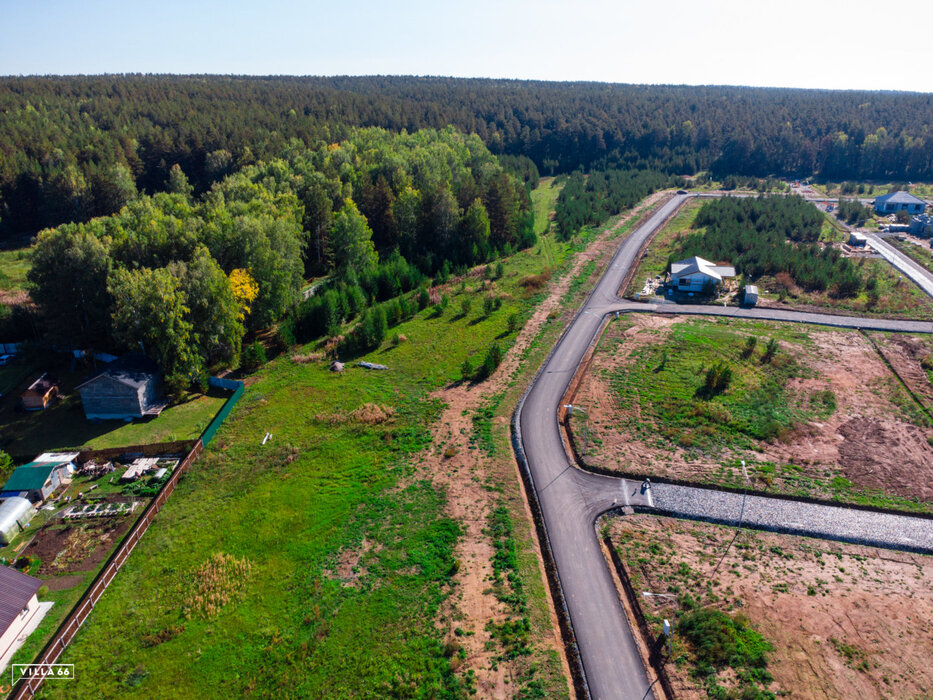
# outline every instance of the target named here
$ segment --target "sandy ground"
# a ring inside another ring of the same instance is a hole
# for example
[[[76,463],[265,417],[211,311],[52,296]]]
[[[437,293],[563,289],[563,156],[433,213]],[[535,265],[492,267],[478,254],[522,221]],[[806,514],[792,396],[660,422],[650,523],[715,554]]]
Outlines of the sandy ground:
[[[569,317],[574,310],[561,308],[560,302],[576,275],[592,260],[607,261],[618,245],[611,233],[640,213],[640,209],[623,218],[576,257],[568,273],[550,283],[546,298],[540,303],[493,375],[481,384],[450,385],[434,394],[447,406],[435,428],[432,447],[423,456],[419,475],[428,477],[447,492],[449,514],[462,523],[464,530],[456,555],[462,564],[456,578],[458,585],[452,609],[442,610],[440,617],[452,640],[466,649],[466,659],[458,671],[474,670],[478,697],[510,697],[517,689],[514,683],[521,661],[491,663],[498,650],[485,648],[491,636],[485,629],[488,621],[500,622],[507,617],[507,611],[491,591],[493,546],[485,532],[489,515],[500,499],[497,493],[486,488],[487,478],[510,480],[514,484],[519,481],[518,468],[511,452],[491,458],[480,449],[471,449],[470,438],[473,432],[472,415],[493,396],[503,391],[517,375],[521,358],[553,312],[563,312]],[[552,632],[542,642],[546,647],[562,650],[552,606]],[[454,637],[453,630],[457,627],[474,633],[470,636]],[[662,198],[664,194],[655,194],[646,201],[651,205]],[[525,513],[530,525],[531,515],[526,502]],[[563,660],[565,676],[569,678],[569,669]],[[539,555],[539,566],[543,580],[544,570]]]
[[[896,393],[905,396],[897,379],[864,334],[840,331],[812,331],[813,347],[792,346],[782,341],[782,348],[815,371],[813,378],[791,380],[789,390],[806,394],[830,388],[836,395],[837,409],[827,420],[800,425],[782,440],[760,443],[759,451],[736,455],[722,454],[697,456],[673,445],[663,450],[636,440],[619,425],[621,410],[613,397],[607,376],[630,363],[634,349],[663,342],[673,324],[687,320],[683,317],[657,317],[634,315],[623,323],[610,325],[574,400],[590,407],[590,434],[602,442],[591,446],[586,461],[601,467],[694,480],[708,479],[725,458],[732,456],[799,466],[805,474],[821,480],[841,469],[842,475],[859,486],[880,489],[895,495],[933,502],[933,447],[928,440],[933,430],[913,424],[894,400]],[[870,337],[914,393],[933,407],[933,387],[918,362],[930,352],[930,340],[909,336],[886,337],[878,332]],[[634,418],[640,419],[636,405]]]
[[[768,668],[776,680],[770,690],[796,698],[933,698],[933,559],[924,556],[767,533],[742,531],[712,579],[711,574],[736,531],[730,528],[643,515],[610,519],[609,529],[614,543],[621,547],[628,571],[638,589],[665,593],[673,582],[705,604],[746,615],[754,627],[774,645]],[[679,698],[701,698],[707,695],[689,676],[689,666],[668,665]],[[641,603],[645,612],[667,617],[673,612],[661,603]],[[711,580],[715,601],[705,594],[706,583]],[[683,564],[690,568],[688,576],[677,575]],[[658,553],[651,555],[651,545],[655,545]]]

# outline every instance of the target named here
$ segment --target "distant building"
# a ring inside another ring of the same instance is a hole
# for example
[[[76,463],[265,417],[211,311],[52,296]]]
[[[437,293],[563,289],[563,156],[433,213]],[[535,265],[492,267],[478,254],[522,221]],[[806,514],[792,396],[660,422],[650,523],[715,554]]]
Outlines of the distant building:
[[[6,665],[14,652],[22,643],[21,635],[25,636],[29,630],[34,628],[44,612],[37,599],[37,593],[42,584],[40,580],[5,566],[0,566],[0,668]]]
[[[59,392],[58,385],[55,379],[51,377],[48,373],[44,373],[29,386],[21,395],[21,401],[22,405],[25,410],[43,410],[58,396]]]
[[[24,498],[33,503],[38,503],[44,501],[62,484],[63,480],[70,478],[74,470],[74,464],[70,461],[34,461],[15,470],[0,492],[0,498],[8,498],[17,497]]]
[[[671,268],[671,284],[674,289],[683,292],[702,292],[719,285],[727,278],[735,277],[735,270],[733,266],[718,265],[699,257],[695,256],[691,258],[672,263]]]
[[[157,365],[150,359],[137,353],[130,353],[114,361],[76,388],[80,392],[85,413],[88,420],[119,419],[127,421],[145,416],[158,415],[168,403],[159,399],[158,392],[160,375]]]
[[[926,205],[925,201],[907,192],[900,191],[881,196],[875,198],[874,203],[875,212],[882,214],[890,214],[905,211],[909,214],[919,214],[925,211]]]
[[[933,237],[933,216],[926,214],[921,214],[911,218],[909,226],[910,233],[919,237]]]
[[[756,306],[758,299],[758,289],[756,285],[746,285],[744,289],[743,300],[743,305],[748,306]]]

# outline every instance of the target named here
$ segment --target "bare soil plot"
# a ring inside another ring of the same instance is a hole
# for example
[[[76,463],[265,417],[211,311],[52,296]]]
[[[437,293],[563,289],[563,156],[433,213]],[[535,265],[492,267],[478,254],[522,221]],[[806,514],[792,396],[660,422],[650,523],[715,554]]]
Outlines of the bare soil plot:
[[[633,315],[609,325],[573,402],[588,409],[588,425],[583,417],[573,417],[572,430],[579,451],[587,433],[586,463],[607,469],[701,482],[737,485],[742,484],[741,460],[746,460],[754,488],[901,507],[928,508],[933,501],[933,432],[928,410],[933,406],[933,386],[922,364],[930,354],[930,338],[814,328],[800,325]],[[711,368],[718,363],[728,368],[732,379],[723,391],[706,393],[706,381]],[[765,360],[768,340],[777,342],[773,359]]]
[[[733,619],[742,619],[773,648],[767,655],[766,671],[774,681],[763,686],[743,681],[742,674],[726,665],[710,677],[698,672],[697,651],[680,629],[675,636],[673,662],[666,665],[678,698],[704,698],[713,684],[732,691],[750,687],[798,698],[847,698],[930,697],[933,685],[933,561],[930,557],[782,535],[741,530],[730,548],[735,528],[641,515],[605,520],[606,527],[636,591],[671,593],[679,598],[681,620],[689,607],[719,611]],[[639,597],[638,603],[659,637],[662,619],[674,617],[674,601]]]
[[[52,521],[37,532],[33,540],[24,551],[24,555],[41,559],[42,563],[38,571],[40,577],[54,577],[91,571],[104,561],[114,546],[123,536],[135,521],[134,517],[128,516],[94,521],[78,522],[63,524],[59,521]]]

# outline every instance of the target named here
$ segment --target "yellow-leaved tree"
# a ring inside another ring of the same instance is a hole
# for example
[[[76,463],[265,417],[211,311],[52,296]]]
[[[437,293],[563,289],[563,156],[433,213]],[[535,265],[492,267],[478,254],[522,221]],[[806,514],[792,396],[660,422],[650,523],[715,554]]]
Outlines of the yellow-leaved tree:
[[[241,322],[249,315],[252,304],[258,295],[259,291],[258,285],[248,270],[240,268],[230,271],[229,278],[233,295],[236,300],[240,310],[238,317]]]

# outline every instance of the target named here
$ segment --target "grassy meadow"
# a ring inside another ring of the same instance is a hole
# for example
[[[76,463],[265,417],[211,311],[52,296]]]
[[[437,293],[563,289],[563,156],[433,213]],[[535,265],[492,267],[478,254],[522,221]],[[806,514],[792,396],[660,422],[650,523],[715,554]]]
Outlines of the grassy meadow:
[[[792,401],[785,387],[791,378],[808,376],[809,370],[785,352],[777,351],[768,360],[766,347],[769,340],[787,340],[797,344],[810,344],[807,329],[788,326],[722,323],[716,320],[694,319],[673,325],[667,342],[636,348],[632,363],[614,372],[611,378],[613,392],[626,414],[638,414],[642,417],[628,426],[640,439],[663,444],[668,440],[683,447],[703,450],[736,449],[754,449],[759,441],[772,439],[798,422],[818,418],[823,411],[822,403]],[[708,370],[718,364],[725,364],[731,372],[731,379],[723,390],[709,389],[706,382]],[[755,346],[749,351],[749,338],[755,338]]]
[[[29,259],[30,247],[0,250],[0,289],[7,292],[24,291],[26,286],[26,275],[31,266]]]
[[[560,270],[580,243],[568,244],[547,240],[504,261],[504,276],[492,285],[480,275],[451,281],[446,290],[450,303],[440,316],[430,307],[393,329],[381,347],[361,357],[345,357],[346,371],[331,373],[326,362],[296,362],[291,358],[320,350],[320,343],[292,349],[267,364],[248,381],[248,391],[209,449],[179,487],[62,660],[79,664],[78,680],[66,688],[47,683],[42,692],[45,696],[214,697],[248,694],[296,697],[457,697],[469,693],[469,681],[453,674],[451,654],[433,620],[440,604],[452,592],[451,579],[460,564],[451,556],[461,528],[444,513],[445,495],[415,477],[411,458],[430,443],[430,427],[443,407],[428,397],[432,390],[460,379],[464,358],[477,365],[493,342],[509,348],[517,332],[507,330],[510,314],[526,319],[541,294],[541,285],[527,282],[554,267]],[[528,543],[518,556],[521,570],[538,573]],[[503,299],[502,307],[486,315],[481,301],[492,290]],[[547,607],[543,585],[534,580],[530,608]],[[389,371],[368,371],[355,365],[361,359],[387,365]],[[463,316],[461,300],[471,298],[471,311]],[[557,657],[548,663],[561,684]],[[267,431],[274,436],[265,446],[260,444]]]

